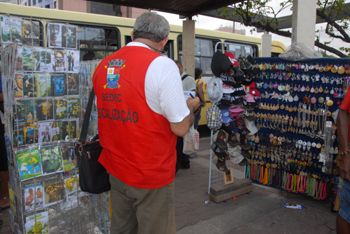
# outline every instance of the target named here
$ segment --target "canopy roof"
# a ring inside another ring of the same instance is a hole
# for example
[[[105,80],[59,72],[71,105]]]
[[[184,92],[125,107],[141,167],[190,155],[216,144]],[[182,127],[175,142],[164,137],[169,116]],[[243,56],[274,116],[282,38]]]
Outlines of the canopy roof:
[[[118,5],[134,7],[140,8],[147,9],[157,10],[177,14],[186,17],[190,17],[201,13],[202,12],[220,8],[225,7],[231,4],[242,2],[242,0],[149,0],[145,1],[139,0],[87,0],[90,1],[108,3],[113,3]]]

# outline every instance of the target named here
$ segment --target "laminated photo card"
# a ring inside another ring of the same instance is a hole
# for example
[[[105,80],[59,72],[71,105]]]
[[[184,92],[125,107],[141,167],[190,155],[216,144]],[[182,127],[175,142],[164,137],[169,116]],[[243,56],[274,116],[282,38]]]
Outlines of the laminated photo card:
[[[24,186],[24,207],[25,212],[30,212],[35,210],[42,209],[44,206],[44,189],[42,183],[36,183],[34,184],[29,184]]]
[[[34,123],[35,119],[35,112],[34,105],[34,101],[30,99],[25,99],[21,100],[16,100],[15,103],[15,123],[18,125],[28,123],[26,124],[30,124]]]
[[[53,72],[53,51],[50,49],[46,49],[40,48],[39,51],[40,55],[39,70],[41,72]]]
[[[21,18],[17,17],[8,16],[0,15],[0,19],[1,39],[3,44],[12,42],[17,43],[21,43],[22,39],[22,22]]]
[[[23,19],[22,22],[22,40],[23,44],[27,45],[38,46],[40,45],[40,26],[39,21],[34,21]]]
[[[35,82],[35,87],[34,91],[35,93],[35,97],[46,97],[51,96],[51,77],[49,73],[36,73],[34,74]]]
[[[23,57],[22,55],[23,51],[23,47],[19,47],[21,46],[17,47],[16,60],[15,69],[18,73],[19,72],[23,71]]]
[[[15,125],[14,129],[13,130],[13,141],[14,147],[17,147],[22,146],[26,143],[24,143],[24,138],[23,125]]]
[[[64,183],[66,199],[64,203],[62,203],[61,208],[66,210],[71,209],[78,206],[78,189],[79,177],[77,174],[67,173],[65,176]]]
[[[10,32],[11,30],[11,41],[15,43],[21,43],[22,41],[22,19],[18,17],[10,17],[10,21],[11,27]]]
[[[22,181],[36,177],[42,175],[42,167],[40,154],[38,149],[36,148],[30,148],[26,149],[20,150],[15,153],[15,158],[16,158],[19,175],[20,180]]]
[[[79,74],[75,73],[68,73],[67,76],[67,94],[70,95],[79,95]]]
[[[1,31],[1,37],[2,43],[7,43],[11,42],[11,21],[9,16],[0,15],[0,23],[1,23],[0,27]]]
[[[61,148],[63,161],[63,168],[65,172],[68,172],[73,170],[77,168],[77,160],[75,152],[74,144],[69,144],[69,143],[67,144],[63,144]]]
[[[41,146],[40,150],[42,161],[43,174],[50,174],[63,171],[63,166],[61,152],[58,145],[54,146],[49,145],[47,146]]]
[[[53,50],[53,71],[58,72],[65,72],[66,68],[65,61],[65,51],[63,50]]]
[[[64,199],[64,195],[65,193],[63,180],[56,178],[55,179],[51,179],[46,181],[44,181],[44,189],[45,193],[44,197],[45,201],[45,207],[56,204]]]
[[[40,62],[41,48],[37,47],[32,47],[33,51],[33,55],[32,55],[35,61],[35,64],[34,71],[38,71],[39,73],[40,69]]]
[[[62,123],[59,121],[54,121],[54,123],[53,121],[51,125],[50,132],[51,142],[62,140],[61,133],[61,129]]]
[[[52,86],[51,85],[52,91],[52,95],[55,96],[62,96],[66,95],[66,78],[65,74],[61,73],[57,74],[51,74],[51,78]]]
[[[15,76],[14,88],[14,92],[15,98],[22,98],[24,94],[23,93],[23,80],[24,74],[22,73],[16,73]]]
[[[32,73],[24,73],[23,76],[23,97],[33,97],[35,96],[34,87],[35,86],[34,79],[34,74]]]
[[[64,98],[56,98],[54,101],[54,109],[55,119],[63,119],[67,118],[67,100]]]
[[[76,49],[77,47],[77,27],[72,25],[62,25],[62,47],[65,48]]]
[[[78,118],[80,117],[81,109],[80,98],[76,98],[72,97],[71,98],[67,98],[67,118],[73,119],[71,118]]]
[[[65,61],[66,69],[64,69],[68,72],[78,73],[79,72],[80,58],[80,52],[77,50],[66,50],[65,57],[66,60]]]
[[[38,144],[49,143],[51,140],[50,134],[50,130],[52,123],[53,122],[38,122]]]
[[[32,124],[24,125],[23,128],[24,144],[34,144],[38,142],[38,131],[37,124],[35,123]]]
[[[46,98],[42,99],[37,99],[34,101],[36,109],[36,118],[38,121],[49,120],[53,119],[53,99],[51,98],[44,99]]]
[[[53,23],[49,23],[47,27],[48,29],[48,39],[49,47],[54,48],[62,48],[62,24]]]
[[[39,69],[40,55],[37,48],[35,47],[22,47],[20,51],[21,53],[22,54],[17,54],[17,57],[22,57],[22,63],[23,71],[36,71]]]
[[[48,234],[49,232],[48,211],[45,211],[26,216],[25,222],[25,226],[26,234]]]
[[[76,175],[70,175],[64,179],[64,184],[66,196],[67,195],[74,193],[78,191],[78,176]]]
[[[77,121],[73,120],[74,121],[63,121],[62,124],[62,140],[68,141],[77,138]]]

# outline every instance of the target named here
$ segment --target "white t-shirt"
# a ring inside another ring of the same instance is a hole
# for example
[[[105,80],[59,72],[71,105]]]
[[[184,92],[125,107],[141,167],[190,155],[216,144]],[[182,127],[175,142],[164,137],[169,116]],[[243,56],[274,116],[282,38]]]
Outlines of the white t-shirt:
[[[159,114],[163,115],[169,122],[176,123],[181,122],[190,112],[187,106],[181,82],[181,79],[178,68],[174,61],[169,58],[165,56],[160,56],[153,60],[148,69],[146,73],[145,84],[145,89],[146,101],[150,108],[150,109]],[[148,46],[142,43],[136,42],[131,42],[126,45],[129,46],[140,46],[144,47],[149,48]]]

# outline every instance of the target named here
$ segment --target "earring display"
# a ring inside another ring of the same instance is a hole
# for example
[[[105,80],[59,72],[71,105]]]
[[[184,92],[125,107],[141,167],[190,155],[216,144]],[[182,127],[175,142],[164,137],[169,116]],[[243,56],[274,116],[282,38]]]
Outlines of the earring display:
[[[251,139],[249,143],[250,147],[246,177],[258,183],[284,189],[289,192],[306,194],[318,200],[323,200],[328,197],[333,176],[337,173],[333,163],[338,151],[336,137],[335,114],[344,95],[344,91],[350,77],[349,60],[331,59],[313,59],[295,62],[283,60],[278,58],[257,58],[255,67],[260,70],[255,79],[257,87],[261,93],[261,99],[259,105],[255,110],[256,124],[259,130],[256,136],[260,140]]]

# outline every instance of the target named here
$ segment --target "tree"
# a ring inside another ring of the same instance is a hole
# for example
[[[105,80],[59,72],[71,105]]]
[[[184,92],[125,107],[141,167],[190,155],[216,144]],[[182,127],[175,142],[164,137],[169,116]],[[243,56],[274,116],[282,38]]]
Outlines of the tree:
[[[278,9],[272,7],[271,4],[272,0],[246,0],[234,4],[230,7],[223,8],[218,12],[223,16],[233,18],[247,26],[252,26],[256,28],[286,37],[292,37],[292,33],[291,30],[281,29],[279,27],[279,21],[278,19],[283,11],[292,7],[292,0],[283,0],[279,5]],[[346,4],[344,0],[318,0],[317,5],[317,11],[316,13],[319,21],[326,23],[326,34],[330,36],[331,40],[335,38],[342,40],[343,42],[350,43],[350,37],[348,32],[349,26],[349,21],[350,17],[345,12],[350,9],[350,3]],[[315,37],[315,46],[341,57],[348,57],[350,54],[350,47],[344,47],[337,49],[330,45],[331,41]]]

